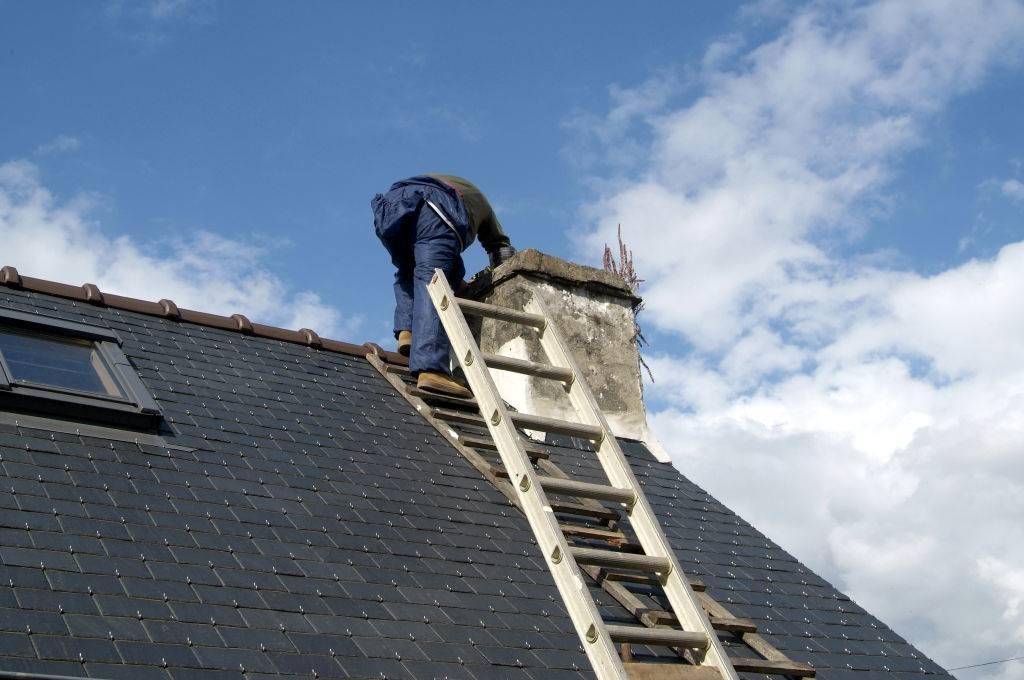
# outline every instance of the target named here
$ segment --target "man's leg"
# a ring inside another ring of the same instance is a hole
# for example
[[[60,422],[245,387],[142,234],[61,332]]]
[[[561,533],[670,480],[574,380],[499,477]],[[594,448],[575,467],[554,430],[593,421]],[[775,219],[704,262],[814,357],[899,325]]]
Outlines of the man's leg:
[[[426,289],[436,268],[441,269],[454,289],[458,286],[465,272],[461,254],[461,244],[458,238],[446,224],[427,206],[420,210],[413,247],[415,262],[414,274],[413,329],[413,344],[410,359],[410,371],[415,375],[425,371],[450,375],[449,359],[450,343]]]
[[[412,243],[408,241],[392,253],[393,259],[396,269],[393,288],[396,301],[396,307],[394,317],[394,331],[396,339],[401,331],[411,331],[413,322],[414,289],[413,284],[414,261]]]
[[[378,237],[391,257],[392,262],[396,269],[393,286],[396,303],[393,329],[397,339],[401,331],[411,331],[413,319],[413,305],[414,301],[413,280],[414,263],[413,246],[415,236],[416,208],[421,198],[408,189],[391,190],[385,195],[377,195],[371,203],[375,218],[375,226]]]

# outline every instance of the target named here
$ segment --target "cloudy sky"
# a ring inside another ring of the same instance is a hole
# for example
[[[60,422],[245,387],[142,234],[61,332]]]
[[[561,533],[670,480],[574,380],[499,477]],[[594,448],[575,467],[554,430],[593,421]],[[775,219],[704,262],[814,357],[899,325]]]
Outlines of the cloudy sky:
[[[28,274],[229,313],[355,341],[384,339],[390,320],[388,260],[370,232],[369,198],[399,177],[433,169],[472,177],[490,194],[516,244],[595,264],[620,223],[645,283],[651,418],[677,466],[948,668],[1024,655],[1024,204],[1024,4],[1018,0],[698,3],[518,3],[501,15],[466,2],[426,13],[410,5],[249,5],[181,0],[38,5],[0,0],[0,260]],[[957,671],[964,678],[1024,678],[1024,662]],[[482,267],[482,254],[471,253],[469,271]]]

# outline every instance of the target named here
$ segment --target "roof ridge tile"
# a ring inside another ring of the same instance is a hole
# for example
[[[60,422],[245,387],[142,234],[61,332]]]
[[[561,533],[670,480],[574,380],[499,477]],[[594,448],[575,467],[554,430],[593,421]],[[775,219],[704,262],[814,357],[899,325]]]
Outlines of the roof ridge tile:
[[[100,307],[107,307],[167,318],[249,335],[302,345],[326,351],[356,356],[375,354],[393,363],[408,364],[404,356],[384,350],[374,343],[356,344],[322,337],[315,330],[308,328],[293,330],[251,322],[246,316],[240,313],[224,316],[196,310],[181,309],[172,301],[165,298],[155,302],[120,295],[103,293],[95,283],[88,283],[78,286],[32,277],[23,277],[14,266],[8,265],[0,268],[0,285],[19,288],[26,290],[90,303]]]

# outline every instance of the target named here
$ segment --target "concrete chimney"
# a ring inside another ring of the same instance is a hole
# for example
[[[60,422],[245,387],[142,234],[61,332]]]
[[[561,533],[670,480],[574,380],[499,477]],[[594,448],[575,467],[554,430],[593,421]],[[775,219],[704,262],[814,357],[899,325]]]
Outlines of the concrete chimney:
[[[497,268],[476,275],[463,295],[483,302],[520,309],[533,296],[539,296],[571,350],[613,431],[617,436],[645,442],[658,459],[667,461],[668,457],[649,430],[643,398],[638,349],[635,337],[633,308],[640,300],[619,276],[609,271],[576,264],[531,249],[520,252]],[[504,399],[519,411],[570,420],[578,420],[561,383],[495,369],[492,374]],[[470,324],[484,352],[547,363],[547,359],[534,330],[506,322],[469,317]]]

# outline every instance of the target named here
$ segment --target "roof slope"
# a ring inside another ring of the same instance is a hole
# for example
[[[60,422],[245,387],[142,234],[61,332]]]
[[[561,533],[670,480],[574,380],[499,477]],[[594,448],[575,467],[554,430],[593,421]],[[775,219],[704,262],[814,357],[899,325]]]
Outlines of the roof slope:
[[[0,290],[0,306],[113,328],[167,418],[166,447],[0,423],[0,525],[0,670],[111,678],[262,678],[266,677],[511,678],[589,677],[588,665],[524,518],[364,360],[357,356],[12,288]],[[915,677],[942,670],[674,470],[635,444],[626,449],[682,561],[740,616],[754,618],[790,657],[815,663],[822,678]],[[553,457],[585,474],[585,463],[575,447],[553,447]]]
[[[734,615],[755,621],[761,634],[791,659],[812,664],[822,679],[906,678],[945,677],[949,674],[881,622],[668,464],[660,462],[639,442],[623,442],[623,449],[685,571],[705,583],[708,592]],[[574,479],[600,482],[602,473],[592,455],[580,457],[567,439],[561,447],[548,447],[554,462],[567,469],[572,466]]]

